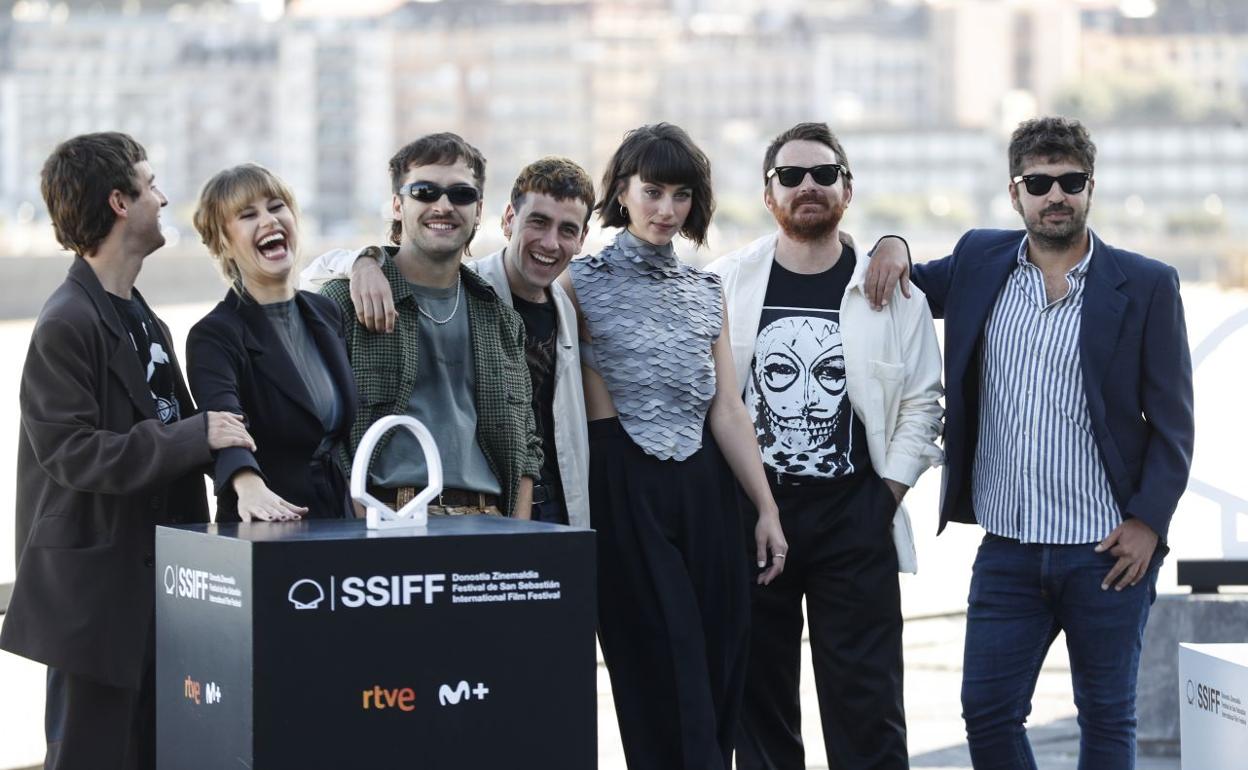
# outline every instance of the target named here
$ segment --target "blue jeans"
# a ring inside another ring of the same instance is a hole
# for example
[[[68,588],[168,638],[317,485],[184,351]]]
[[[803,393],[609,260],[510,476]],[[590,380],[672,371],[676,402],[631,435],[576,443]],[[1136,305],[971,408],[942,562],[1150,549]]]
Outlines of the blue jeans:
[[[1118,591],[1101,589],[1101,583],[1117,559],[1094,551],[1094,544],[1064,545],[1025,544],[988,533],[978,549],[970,590],[964,656],[962,705],[973,766],[978,770],[1031,770],[1037,767],[1024,727],[1042,662],[1059,631],[1065,631],[1080,732],[1079,770],[1126,770],[1135,766],[1136,684],[1143,633],[1155,592],[1158,569],[1166,549],[1160,543],[1144,578],[1135,586]]]

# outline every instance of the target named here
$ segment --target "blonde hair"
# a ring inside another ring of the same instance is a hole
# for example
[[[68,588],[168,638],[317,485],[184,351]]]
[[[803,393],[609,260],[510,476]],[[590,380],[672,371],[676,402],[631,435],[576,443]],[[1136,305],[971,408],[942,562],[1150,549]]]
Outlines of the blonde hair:
[[[244,207],[259,197],[282,199],[291,210],[297,226],[299,222],[299,211],[292,191],[277,175],[259,164],[245,163],[219,172],[207,181],[202,189],[192,221],[223,277],[235,291],[241,293],[241,275],[230,250],[231,244],[227,232],[227,224]]]

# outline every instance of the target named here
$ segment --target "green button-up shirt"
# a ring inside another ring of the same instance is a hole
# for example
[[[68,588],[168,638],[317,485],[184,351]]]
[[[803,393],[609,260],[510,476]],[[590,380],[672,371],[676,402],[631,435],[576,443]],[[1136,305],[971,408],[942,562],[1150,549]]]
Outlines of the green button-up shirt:
[[[476,436],[481,449],[501,485],[503,510],[511,516],[522,476],[538,477],[542,460],[541,440],[536,431],[531,404],[531,385],[524,347],[524,325],[519,315],[499,299],[493,289],[471,269],[461,266],[460,270],[465,291],[475,371]],[[364,433],[372,423],[384,416],[405,414],[417,376],[437,376],[419,368],[419,325],[422,321],[409,285],[394,262],[395,249],[388,246],[380,267],[390,283],[398,316],[393,334],[369,332],[357,319],[347,280],[333,280],[323,286],[322,293],[340,305],[348,351],[361,403],[345,449],[347,468]],[[391,433],[379,441],[369,464],[387,444]],[[381,247],[372,247],[361,254],[380,257]]]

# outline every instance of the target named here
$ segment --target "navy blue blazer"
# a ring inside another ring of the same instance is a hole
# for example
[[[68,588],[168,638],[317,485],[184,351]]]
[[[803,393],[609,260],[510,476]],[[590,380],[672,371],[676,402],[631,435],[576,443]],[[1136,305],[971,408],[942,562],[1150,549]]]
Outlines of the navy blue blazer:
[[[191,390],[204,411],[215,410],[243,414],[258,448],[254,454],[242,447],[217,451],[213,476],[218,500],[216,521],[238,521],[237,499],[229,480],[242,468],[252,468],[263,476],[270,489],[288,501],[309,508],[308,517],[340,517],[352,515],[344,472],[337,466],[337,451],[316,455],[325,433],[307,390],[270,320],[259,305],[232,292],[192,328],[187,340],[188,374]],[[334,436],[335,443],[346,441],[357,404],[357,390],[348,359],[338,306],[324,296],[297,291],[295,301],[344,404],[344,415]]]
[[[1170,520],[1188,481],[1194,438],[1193,396],[1191,362],[1177,272],[1166,264],[1108,245],[1091,233],[1094,244],[1082,302],[1079,348],[1085,390],[1095,441],[1112,490],[1123,516],[1141,519],[1165,541]],[[951,521],[975,523],[970,484],[979,420],[980,348],[987,318],[1016,260],[1025,231],[971,230],[960,239],[950,256],[913,266],[913,281],[927,296],[934,317],[944,319],[946,396],[945,463],[943,470],[940,531]]]

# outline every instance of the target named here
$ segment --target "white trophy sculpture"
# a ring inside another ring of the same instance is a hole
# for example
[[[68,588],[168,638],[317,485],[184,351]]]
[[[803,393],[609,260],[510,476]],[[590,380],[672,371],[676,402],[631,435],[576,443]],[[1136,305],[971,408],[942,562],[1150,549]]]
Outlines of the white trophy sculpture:
[[[442,493],[443,477],[440,453],[433,437],[424,424],[412,417],[404,415],[389,415],[373,423],[364,434],[356,451],[351,473],[350,490],[352,498],[367,508],[366,529],[381,530],[427,527],[428,503]],[[397,512],[367,493],[367,480],[368,468],[375,444],[392,428],[406,428],[418,439],[426,460],[428,485]]]

